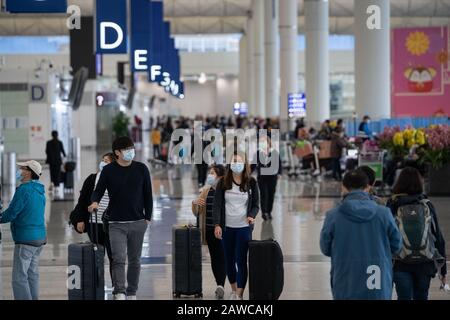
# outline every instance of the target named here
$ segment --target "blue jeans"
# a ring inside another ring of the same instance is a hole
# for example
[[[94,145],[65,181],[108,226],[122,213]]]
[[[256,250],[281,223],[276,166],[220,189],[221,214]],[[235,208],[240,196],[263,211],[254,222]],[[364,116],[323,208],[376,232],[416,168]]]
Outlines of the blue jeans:
[[[38,269],[39,261],[39,257],[44,246],[38,247],[20,244],[15,244],[14,253],[12,275],[12,285],[14,297],[15,300],[38,300],[39,294],[39,273]]]
[[[394,282],[398,298],[398,300],[428,300],[428,293],[430,285],[431,280],[431,276],[420,272],[406,272],[394,271]]]
[[[227,274],[230,284],[237,283],[237,288],[245,289],[248,276],[247,257],[249,245],[248,245],[251,238],[251,231],[250,227],[236,228],[232,228],[226,227],[223,236],[223,242],[225,254],[227,270]]]

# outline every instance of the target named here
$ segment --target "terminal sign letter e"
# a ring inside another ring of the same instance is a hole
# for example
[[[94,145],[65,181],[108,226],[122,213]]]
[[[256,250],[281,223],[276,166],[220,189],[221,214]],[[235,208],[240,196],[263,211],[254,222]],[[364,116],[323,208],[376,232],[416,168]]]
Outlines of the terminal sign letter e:
[[[366,25],[369,30],[381,30],[381,10],[379,6],[377,5],[370,5],[367,9],[366,13],[370,15],[367,19]]]
[[[381,271],[379,266],[375,265],[372,265],[367,268],[367,274],[370,275],[368,278],[366,283],[369,290],[373,290],[375,289],[380,290],[381,288]]]

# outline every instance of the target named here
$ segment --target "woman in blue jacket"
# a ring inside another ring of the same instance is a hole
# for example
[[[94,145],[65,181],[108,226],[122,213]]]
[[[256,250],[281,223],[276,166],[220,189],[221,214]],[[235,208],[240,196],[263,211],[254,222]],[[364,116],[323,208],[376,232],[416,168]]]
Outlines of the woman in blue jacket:
[[[39,257],[46,242],[45,211],[45,190],[44,185],[39,182],[39,178],[42,173],[42,166],[36,161],[33,160],[21,163],[16,163],[19,167],[16,177],[22,184],[17,188],[13,198],[7,210],[2,213],[0,223],[6,223],[10,222],[11,233],[15,244],[12,275],[12,284],[14,299],[19,300],[37,300],[39,295],[39,273],[38,269],[39,261]]]

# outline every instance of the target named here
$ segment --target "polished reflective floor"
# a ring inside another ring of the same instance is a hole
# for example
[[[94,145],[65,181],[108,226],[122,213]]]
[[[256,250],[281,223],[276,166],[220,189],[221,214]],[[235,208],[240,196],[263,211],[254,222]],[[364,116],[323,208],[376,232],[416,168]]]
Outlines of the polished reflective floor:
[[[285,284],[281,299],[331,299],[329,280],[330,261],[321,254],[319,247],[319,236],[325,213],[339,201],[341,187],[338,183],[326,180],[321,181],[306,179],[290,179],[286,177],[280,181],[276,195],[273,221],[265,222],[258,216],[253,235],[254,239],[275,238],[280,244],[284,252]],[[167,167],[156,167],[149,165],[152,177],[154,200],[154,212],[152,225],[147,229],[142,257],[142,269],[138,299],[172,299],[171,248],[171,230],[173,225],[195,223],[195,219],[191,212],[191,202],[198,193],[195,172],[190,166]],[[40,299],[67,299],[67,244],[87,239],[75,232],[68,226],[68,216],[74,205],[73,195],[67,194],[62,199],[57,195],[51,196],[47,193],[46,217],[48,232],[48,243],[43,251],[40,262]],[[11,272],[12,256],[14,247],[8,225],[2,225],[3,238],[0,254],[1,259],[0,276],[0,299],[12,299],[11,281]],[[96,170],[100,152],[89,150],[83,150],[76,173],[76,183],[74,193],[76,198],[84,178]],[[203,247],[203,283],[204,299],[214,299],[215,284],[209,264],[209,257],[207,249]],[[450,198],[434,198],[443,232],[450,239]],[[430,299],[450,299],[450,295],[439,290],[439,281],[435,279],[430,287]],[[12,193],[11,188],[5,187],[2,192],[6,208]],[[139,153],[139,158],[146,163],[149,155],[147,150]],[[106,298],[111,298],[109,273],[105,273],[108,289]],[[46,168],[43,181],[48,187],[49,174]],[[226,290],[227,296],[230,290],[227,286]],[[449,245],[446,253],[450,254]],[[56,196],[56,201],[51,201]]]

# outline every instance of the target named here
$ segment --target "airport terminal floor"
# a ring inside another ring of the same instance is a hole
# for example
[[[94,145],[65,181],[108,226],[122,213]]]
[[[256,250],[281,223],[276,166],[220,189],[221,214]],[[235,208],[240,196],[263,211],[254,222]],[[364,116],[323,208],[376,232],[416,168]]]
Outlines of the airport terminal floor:
[[[253,235],[254,239],[274,238],[280,243],[284,255],[285,283],[281,299],[327,300],[332,299],[329,280],[330,260],[321,254],[319,247],[319,235],[326,212],[340,200],[340,183],[323,179],[322,181],[293,179],[284,176],[278,186],[274,208],[273,220],[264,222],[260,215],[257,217]],[[157,299],[172,299],[172,272],[171,268],[172,234],[172,225],[195,223],[195,219],[191,212],[191,202],[198,193],[194,170],[189,166],[182,166],[166,168],[156,168],[149,165],[152,177],[154,206],[153,222],[146,232],[142,254],[142,267],[140,285],[137,295],[138,300]],[[70,194],[65,195],[66,201],[52,201],[47,190],[46,218],[48,235],[48,242],[43,251],[40,262],[40,300],[67,300],[67,260],[69,244],[87,239],[85,235],[80,236],[68,226],[68,216],[74,205]],[[12,299],[11,270],[14,245],[12,241],[8,225],[2,225],[1,277],[0,298],[6,300]],[[101,152],[93,150],[82,150],[81,161],[76,173],[77,178],[74,194],[78,198],[78,192],[85,177],[96,170]],[[208,249],[203,247],[203,299],[214,299],[215,282],[209,263]],[[450,216],[442,213],[450,206],[450,198],[431,198],[437,209],[443,234],[450,235]],[[431,284],[429,298],[433,300],[449,300],[449,294],[439,290],[439,281],[436,277]],[[109,273],[105,272],[107,299],[112,299]],[[148,149],[137,153],[137,159],[147,163]],[[3,194],[5,208],[12,191],[4,187]],[[42,180],[48,190],[49,178],[49,170],[45,169]],[[226,296],[232,291],[227,283]],[[447,257],[450,253],[450,246],[447,246]],[[248,299],[248,290],[244,295],[244,299]],[[105,271],[109,268],[106,264]]]

